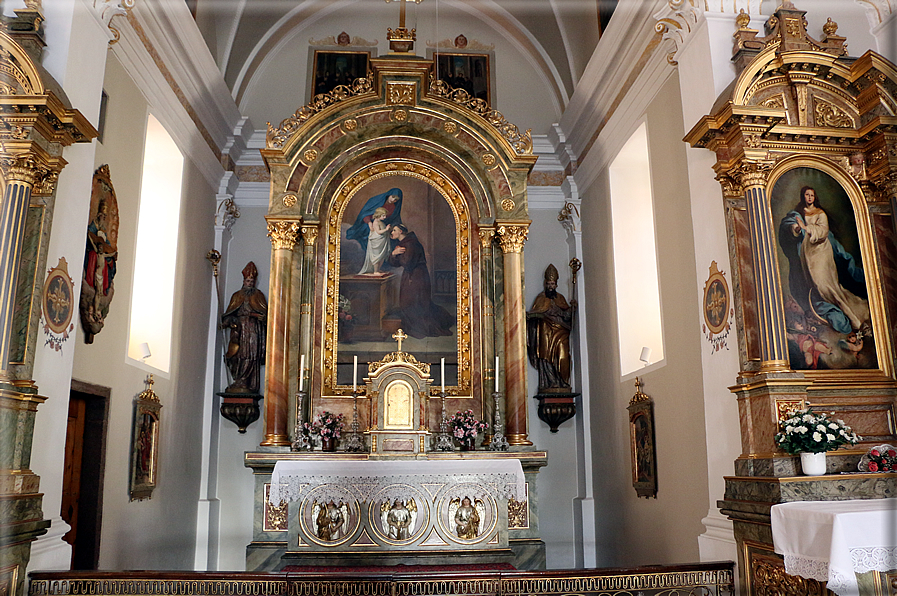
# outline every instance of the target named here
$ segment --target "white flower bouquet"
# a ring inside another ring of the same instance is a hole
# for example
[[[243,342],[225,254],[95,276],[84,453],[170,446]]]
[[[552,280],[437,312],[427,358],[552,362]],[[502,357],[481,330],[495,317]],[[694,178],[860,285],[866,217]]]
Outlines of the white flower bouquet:
[[[776,435],[775,440],[778,447],[788,453],[794,455],[804,452],[817,453],[835,450],[845,445],[855,445],[860,439],[843,420],[830,418],[826,413],[814,413],[811,408],[793,412],[790,417],[779,422],[780,431]]]

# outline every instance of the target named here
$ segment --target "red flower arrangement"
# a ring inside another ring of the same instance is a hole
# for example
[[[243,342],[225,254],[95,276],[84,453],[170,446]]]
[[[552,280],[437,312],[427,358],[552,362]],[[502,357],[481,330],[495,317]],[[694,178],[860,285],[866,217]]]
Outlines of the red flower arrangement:
[[[897,471],[897,449],[890,445],[881,445],[871,449],[869,452],[862,457],[859,466],[862,471],[875,472],[880,472]]]

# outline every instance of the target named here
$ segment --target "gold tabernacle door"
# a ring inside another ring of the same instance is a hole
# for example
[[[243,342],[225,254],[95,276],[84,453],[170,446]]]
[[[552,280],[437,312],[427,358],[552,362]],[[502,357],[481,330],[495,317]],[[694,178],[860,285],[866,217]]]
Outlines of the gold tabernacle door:
[[[371,455],[402,455],[415,456],[424,454],[430,449],[430,434],[427,422],[428,418],[429,387],[432,381],[429,373],[430,365],[419,361],[411,354],[399,350],[388,354],[381,361],[369,363],[369,376],[366,380],[367,392],[371,397],[370,427],[369,434]]]

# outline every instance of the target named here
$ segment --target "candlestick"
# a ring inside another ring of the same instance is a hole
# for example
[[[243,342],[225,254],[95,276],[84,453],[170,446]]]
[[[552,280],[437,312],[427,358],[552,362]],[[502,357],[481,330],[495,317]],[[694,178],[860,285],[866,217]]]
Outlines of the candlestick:
[[[303,354],[300,358],[300,366],[299,389],[300,393],[303,389],[303,381],[304,373],[305,355]]]
[[[499,358],[497,355],[495,358],[495,370],[494,374],[495,378],[495,392],[499,392]]]
[[[357,391],[357,373],[358,359],[357,355],[354,356],[353,369],[353,393]]]
[[[441,383],[442,385],[441,390],[444,394],[445,390],[445,358],[441,358]]]

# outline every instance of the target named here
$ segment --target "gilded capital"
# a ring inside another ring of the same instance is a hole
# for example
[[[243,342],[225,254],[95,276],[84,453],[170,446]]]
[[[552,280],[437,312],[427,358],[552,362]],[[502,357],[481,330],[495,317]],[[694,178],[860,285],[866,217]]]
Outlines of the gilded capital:
[[[767,180],[771,165],[767,163],[749,162],[743,162],[735,172],[736,179],[740,181],[742,187],[746,190],[753,187],[766,187]]]
[[[889,198],[897,198],[897,171],[893,171],[881,177],[879,185],[886,193]]]
[[[494,229],[490,228],[482,228],[479,230],[479,234],[481,245],[484,249],[489,247],[492,243],[496,233]]]
[[[8,182],[16,181],[32,187],[42,179],[47,174],[47,169],[36,164],[35,159],[31,156],[27,155],[11,156],[7,155],[0,157],[0,171],[2,171],[4,179]]]
[[[301,225],[301,232],[302,236],[305,246],[314,246],[319,233],[319,229],[318,225]]]
[[[267,225],[267,234],[271,239],[272,245],[275,250],[283,249],[288,250],[292,250],[296,243],[299,230],[299,223],[294,221],[269,221]]]
[[[498,238],[501,248],[504,253],[521,253],[524,245],[527,239],[528,229],[528,224],[503,224],[497,227]]]

